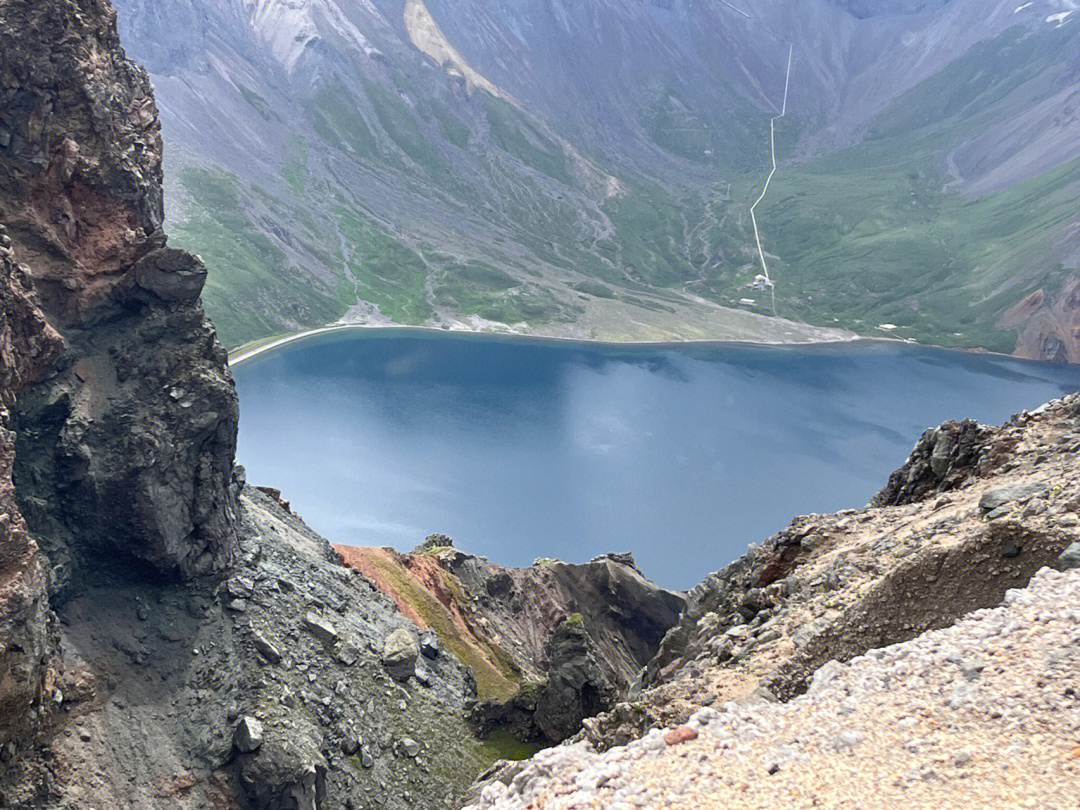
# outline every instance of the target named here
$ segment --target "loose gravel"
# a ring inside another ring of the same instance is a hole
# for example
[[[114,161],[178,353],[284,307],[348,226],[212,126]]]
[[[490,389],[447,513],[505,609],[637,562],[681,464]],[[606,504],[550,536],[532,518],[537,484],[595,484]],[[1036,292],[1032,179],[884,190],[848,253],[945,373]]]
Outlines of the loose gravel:
[[[948,629],[931,632],[905,643],[875,650],[843,664],[832,662],[818,670],[806,694],[786,704],[727,704],[695,713],[688,725],[697,735],[655,729],[639,741],[597,755],[584,743],[542,751],[511,782],[486,785],[479,802],[466,810],[540,810],[662,808],[677,810],[761,808],[934,808],[1029,808],[1071,810],[1080,809],[1080,572],[1043,570],[1022,590],[1009,590],[1001,607],[975,612]]]

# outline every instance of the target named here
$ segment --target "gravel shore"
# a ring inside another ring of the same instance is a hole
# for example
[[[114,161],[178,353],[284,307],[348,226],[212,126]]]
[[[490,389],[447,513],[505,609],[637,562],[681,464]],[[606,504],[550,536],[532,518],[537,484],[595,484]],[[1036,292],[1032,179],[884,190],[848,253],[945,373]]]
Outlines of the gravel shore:
[[[828,663],[817,672],[806,694],[788,703],[728,703],[699,711],[677,732],[654,730],[638,741],[597,755],[584,743],[541,751],[510,783],[492,782],[469,810],[540,810],[662,808],[685,810],[704,808],[898,808],[1033,808],[1063,810],[1080,809],[1080,572],[1059,573],[1045,568],[1023,590],[1010,590],[1000,608],[977,611],[948,629],[930,632],[908,642],[871,651],[844,664]]]

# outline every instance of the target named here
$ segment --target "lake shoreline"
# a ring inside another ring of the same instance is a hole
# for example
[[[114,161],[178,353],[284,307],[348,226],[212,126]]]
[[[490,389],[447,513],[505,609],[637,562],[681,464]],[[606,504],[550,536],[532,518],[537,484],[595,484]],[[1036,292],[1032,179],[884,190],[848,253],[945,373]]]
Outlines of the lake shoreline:
[[[317,336],[350,330],[452,335],[459,336],[498,337],[554,343],[565,343],[596,346],[633,348],[695,346],[757,346],[773,348],[846,345],[865,343],[881,343],[923,346],[969,354],[973,353],[1007,357],[1013,356],[981,349],[968,349],[920,344],[896,338],[881,336],[870,337],[857,335],[827,340],[817,339],[773,341],[726,339],[649,340],[625,341],[543,335],[511,331],[483,330],[390,324],[334,324],[270,339],[259,345],[244,344],[230,351],[228,361],[231,368],[262,354],[289,344]]]
[[[1080,369],[887,341],[861,341],[801,346],[730,345],[603,346],[587,343],[400,329],[345,332],[338,327],[278,352],[233,368],[241,409],[237,456],[252,481],[278,487],[315,530],[341,544],[409,549],[434,532],[457,538],[459,547],[509,566],[527,566],[539,556],[581,562],[613,549],[630,551],[653,580],[676,590],[699,582],[703,557],[719,567],[742,554],[748,544],[781,530],[794,515],[861,507],[904,460],[926,429],[960,417],[991,424],[1080,387]]]

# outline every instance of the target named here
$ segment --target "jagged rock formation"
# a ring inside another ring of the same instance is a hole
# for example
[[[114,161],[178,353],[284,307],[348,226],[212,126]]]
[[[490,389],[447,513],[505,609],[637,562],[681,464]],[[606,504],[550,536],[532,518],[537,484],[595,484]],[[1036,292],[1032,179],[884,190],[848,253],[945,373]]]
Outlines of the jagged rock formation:
[[[797,517],[790,526],[690,591],[688,608],[644,670],[628,701],[585,723],[584,736],[601,748],[630,741],[650,727],[682,724],[695,710],[733,700],[787,700],[803,692],[814,672],[828,661],[843,661],[873,649],[913,638],[928,630],[946,626],[970,611],[998,604],[1007,589],[1022,587],[1039,568],[1051,564],[1070,545],[1080,524],[1080,475],[1074,461],[1080,445],[1080,395],[1073,395],[1016,417],[1003,427],[948,423],[922,436],[909,460],[875,499],[868,509]]]
[[[738,810],[803,807],[934,810],[945,807],[1026,807],[1064,810],[1075,807],[1080,765],[1078,698],[1080,691],[1080,573],[1061,574],[1044,568],[1024,590],[1009,590],[1000,608],[978,611],[949,628],[927,633],[911,641],[870,652],[846,663],[831,662],[820,669],[806,695],[785,704],[725,704],[697,711],[688,725],[663,733],[659,728],[629,745],[596,754],[584,743],[543,751],[507,782],[491,782],[471,802],[468,810],[561,810],[638,807],[692,810],[715,808]]]
[[[905,464],[891,474],[888,482],[871,500],[871,506],[885,506],[917,502],[936,492],[952,490],[966,483],[982,469],[988,470],[1001,461],[1001,455],[1012,448],[1006,446],[1000,447],[991,441],[996,432],[993,428],[980,425],[971,419],[960,422],[947,422],[937,428],[928,429],[920,438]]]
[[[1025,298],[1006,313],[1002,319],[1003,324],[1008,325],[1024,323],[1024,327],[1017,342],[1016,355],[1024,357],[1058,363],[1080,362],[1080,277],[1072,276],[1063,285],[1056,298],[1050,300],[1041,288]]]
[[[7,761],[19,752],[12,747],[34,737],[42,720],[54,670],[56,635],[48,609],[47,578],[35,541],[29,534],[16,502],[12,474],[15,448],[14,435],[9,429],[9,412],[20,389],[34,381],[59,350],[60,339],[37,308],[26,286],[25,270],[16,264],[5,229],[0,225],[0,760]]]
[[[0,6],[0,113],[6,140],[1,163],[0,219],[7,224],[20,258],[27,262],[46,314],[66,341],[50,380],[25,395],[18,407],[20,501],[32,528],[42,536],[62,587],[68,583],[76,557],[109,549],[131,555],[167,573],[196,574],[225,567],[235,548],[236,491],[231,482],[238,408],[224,353],[197,300],[207,271],[196,257],[164,247],[160,128],[147,75],[122,55],[113,12],[106,2],[31,3],[10,1]]]
[[[522,740],[561,741],[578,730],[583,719],[612,706],[658,649],[665,632],[675,624],[685,604],[684,596],[660,588],[643,577],[630,555],[606,555],[581,565],[541,559],[528,568],[506,568],[454,548],[450,539],[438,534],[409,555],[386,549],[337,546],[343,560],[373,580],[422,626],[436,630],[442,643],[474,668],[481,699],[471,714],[481,733],[503,727]]]
[[[404,671],[393,681],[379,658],[385,637],[412,626],[383,595],[341,566],[331,549],[276,500],[244,486],[243,470],[233,466],[238,406],[223,350],[198,300],[208,271],[196,256],[168,247],[162,230],[161,141],[149,80],[119,47],[112,7],[103,0],[0,0],[0,268],[0,805],[26,808],[159,807],[313,808],[379,805],[398,809],[446,804],[489,760],[465,722],[465,707],[475,694],[468,672],[445,652],[426,658],[421,678]]]

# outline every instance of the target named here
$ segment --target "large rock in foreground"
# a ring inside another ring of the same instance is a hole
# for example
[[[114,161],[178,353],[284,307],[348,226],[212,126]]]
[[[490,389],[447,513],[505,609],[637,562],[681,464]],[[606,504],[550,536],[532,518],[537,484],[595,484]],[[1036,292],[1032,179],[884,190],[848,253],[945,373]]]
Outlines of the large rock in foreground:
[[[1070,808],[1076,805],[1080,750],[1076,736],[1077,695],[1080,691],[1080,574],[1043,571],[1023,590],[1008,591],[1003,606],[973,614],[955,625],[898,645],[878,649],[844,664],[833,661],[820,669],[805,695],[785,704],[727,702],[697,711],[686,725],[667,733],[655,728],[641,740],[598,754],[583,744],[546,749],[503,781],[491,782],[469,802],[467,810],[509,810],[640,807],[691,810],[722,807],[737,810],[806,807],[857,807],[869,810],[964,808]]]
[[[15,408],[14,425],[20,435],[16,463],[20,504],[32,531],[41,539],[60,589],[70,585],[75,570],[91,558],[121,554],[167,574],[197,575],[224,568],[236,552],[236,487],[232,480],[238,408],[225,354],[198,301],[207,272],[197,257],[164,247],[160,125],[146,72],[126,59],[117,37],[113,10],[104,0],[2,0],[0,6],[0,214],[50,323],[66,341],[50,377],[22,393]]]

